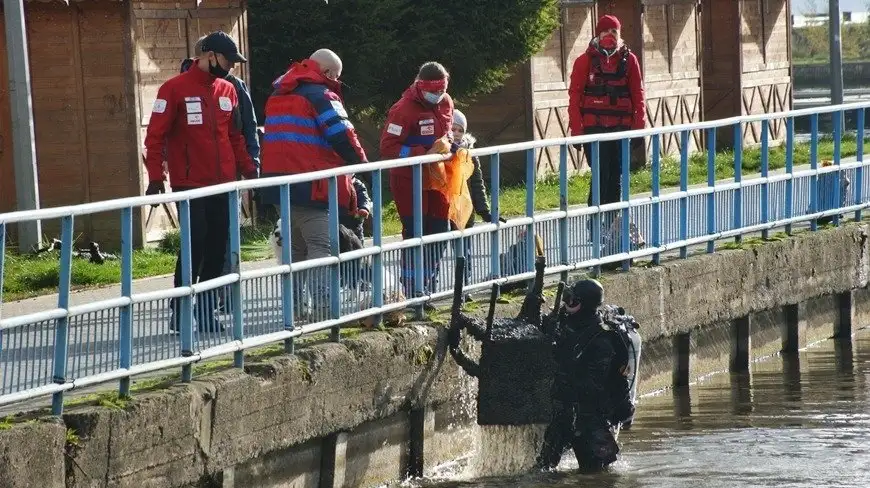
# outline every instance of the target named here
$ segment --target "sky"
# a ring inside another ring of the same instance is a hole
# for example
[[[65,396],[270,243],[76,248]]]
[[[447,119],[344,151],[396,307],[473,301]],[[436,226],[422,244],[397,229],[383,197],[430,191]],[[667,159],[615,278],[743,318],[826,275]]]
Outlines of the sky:
[[[800,14],[807,13],[807,6],[815,4],[819,7],[819,9],[826,13],[828,8],[828,0],[791,0],[792,10],[793,14]],[[870,1],[866,0],[840,0],[840,6],[842,11],[868,11],[868,4]]]

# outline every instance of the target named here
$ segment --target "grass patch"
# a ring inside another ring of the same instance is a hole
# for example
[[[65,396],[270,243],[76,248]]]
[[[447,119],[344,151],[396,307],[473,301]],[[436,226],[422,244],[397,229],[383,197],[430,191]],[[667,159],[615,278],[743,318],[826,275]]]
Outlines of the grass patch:
[[[6,252],[3,279],[3,299],[8,302],[45,294],[56,293],[59,284],[60,256],[56,250],[36,255],[22,255],[12,252]],[[137,279],[174,273],[176,254],[180,246],[180,234],[176,231],[170,231],[156,249],[133,250],[133,278]],[[91,263],[85,259],[73,257],[71,284],[73,289],[78,290],[119,283],[121,278],[121,267],[120,260],[108,260],[100,265]],[[242,257],[243,261],[265,259],[271,256],[269,241],[272,226],[243,227],[242,236]]]

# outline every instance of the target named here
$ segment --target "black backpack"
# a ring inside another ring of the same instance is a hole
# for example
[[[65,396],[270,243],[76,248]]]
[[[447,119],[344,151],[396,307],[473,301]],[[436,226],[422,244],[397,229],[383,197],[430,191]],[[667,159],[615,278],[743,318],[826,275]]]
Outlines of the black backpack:
[[[638,366],[636,358],[634,363],[630,365],[631,357],[638,358],[637,351],[633,351],[634,347],[629,335],[638,329],[639,325],[632,315],[626,315],[623,308],[605,304],[602,308],[602,317],[605,328],[605,332],[612,342],[616,354],[608,382],[609,386],[611,404],[613,409],[611,421],[615,423],[624,423],[633,417],[635,409],[631,395],[631,391],[637,379]]]

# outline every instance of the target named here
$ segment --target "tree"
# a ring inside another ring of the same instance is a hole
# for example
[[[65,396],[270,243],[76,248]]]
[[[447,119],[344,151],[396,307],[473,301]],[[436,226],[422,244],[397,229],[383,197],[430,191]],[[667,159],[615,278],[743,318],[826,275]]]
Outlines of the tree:
[[[413,0],[372,0],[334,1],[327,4],[320,0],[252,0],[249,4],[249,36],[252,54],[252,76],[255,104],[260,111],[271,89],[270,83],[287,69],[291,61],[304,59],[318,48],[331,48],[342,58],[344,65],[342,79],[348,86],[345,90],[347,106],[355,116],[381,118],[412,81],[420,65],[429,60],[440,61],[451,72],[450,93],[465,103],[473,97],[499,88],[514,67],[541,49],[559,22],[558,0],[443,0],[436,2]]]

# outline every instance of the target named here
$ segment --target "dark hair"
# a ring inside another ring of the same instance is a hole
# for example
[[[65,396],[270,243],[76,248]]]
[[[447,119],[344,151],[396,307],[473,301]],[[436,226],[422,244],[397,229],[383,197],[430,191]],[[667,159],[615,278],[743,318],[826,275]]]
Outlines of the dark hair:
[[[426,63],[425,63],[420,67],[417,78],[424,81],[432,81],[445,79],[449,78],[449,74],[445,67],[437,62],[431,61]]]

